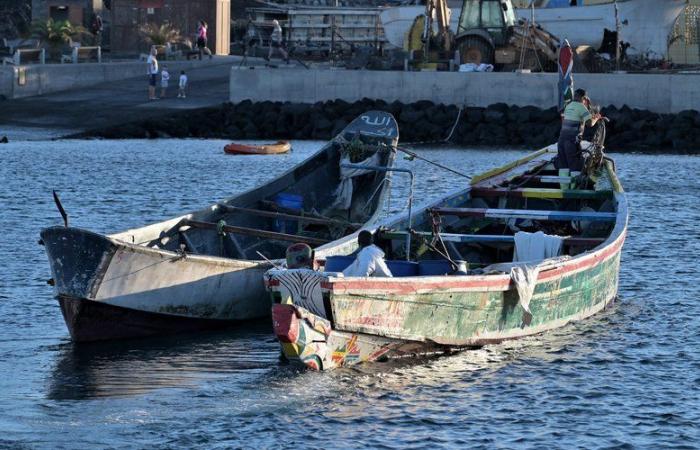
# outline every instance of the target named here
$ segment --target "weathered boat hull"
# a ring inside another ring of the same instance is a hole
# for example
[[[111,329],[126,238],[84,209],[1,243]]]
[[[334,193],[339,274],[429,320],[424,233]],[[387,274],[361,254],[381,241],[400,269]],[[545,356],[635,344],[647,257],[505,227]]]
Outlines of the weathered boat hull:
[[[221,214],[239,214],[244,217],[254,205],[291,186],[302,193],[311,191],[308,180],[318,174],[333,178],[339,169],[328,167],[328,154],[334,150],[332,142],[300,165],[264,185],[208,208],[152,225],[108,236],[73,227],[56,226],[42,230],[41,236],[50,264],[54,289],[73,340],[80,341],[146,336],[173,332],[217,328],[242,321],[267,317],[270,313],[270,304],[262,280],[271,263],[255,254],[258,244],[254,241],[247,251],[248,259],[218,255],[236,242],[235,251],[243,251],[239,241],[228,240],[223,228],[219,231],[207,229],[188,238],[185,234],[197,230],[187,224],[202,222],[216,227]],[[391,147],[398,143],[398,131],[394,118],[383,112],[368,112],[361,116],[343,131],[354,136],[361,133],[386,141],[386,151],[381,155],[382,164],[392,165],[395,155]],[[388,179],[383,173],[376,176],[371,184],[356,188],[357,202],[371,206],[363,212],[362,221],[373,222],[379,213],[389,187]],[[277,236],[291,236],[269,230],[271,222],[286,227],[291,215],[276,219],[272,211],[257,211],[263,213],[267,228],[253,229],[247,222],[230,228],[269,233],[256,241],[265,246]],[[283,256],[285,246],[277,245],[275,259]],[[207,254],[197,250],[207,246],[214,250]],[[329,191],[325,183],[322,192]],[[352,206],[356,199],[353,193]]]
[[[317,370],[324,370],[382,359],[445,353],[536,335],[594,315],[613,302],[617,294],[621,252],[627,233],[627,202],[611,163],[606,163],[612,198],[615,203],[614,223],[608,235],[593,249],[568,258],[545,260],[535,265],[539,268],[532,297],[524,304],[510,273],[499,271],[494,274],[435,276],[415,276],[392,278],[342,277],[335,274],[300,270],[270,270],[266,275],[266,283],[273,296],[273,327],[287,359]],[[547,149],[531,156],[473,178],[473,186],[421,209],[427,211],[434,207],[453,207],[470,200],[470,193],[491,189],[527,170],[535,170],[547,157]],[[349,243],[347,238],[331,246],[338,253],[347,253]],[[381,224],[391,229],[406,221],[395,218]],[[422,215],[420,208],[414,217]]]
[[[272,265],[264,261],[244,261],[167,252],[124,243],[86,230],[62,227],[51,227],[40,233],[50,260],[55,287],[68,329],[75,341],[147,336],[171,332],[222,327],[235,322],[263,317],[269,314],[269,305],[265,300],[265,291],[260,279]]]
[[[384,279],[371,279],[366,282],[333,282],[333,293],[327,293],[333,313],[333,323],[302,308],[288,304],[273,304],[273,326],[286,358],[316,370],[325,370],[377,360],[446,353],[539,334],[594,315],[613,302],[617,294],[620,252],[624,240],[624,236],[607,250],[597,252],[584,262],[580,262],[545,273],[538,281],[528,314],[519,305],[517,293],[508,276],[501,280],[455,281],[454,287],[439,281],[420,280],[409,286],[399,282],[393,290]],[[432,336],[426,341],[423,336]]]
[[[82,342],[113,339],[136,338],[217,329],[231,326],[238,321],[190,318],[153,313],[121,307],[98,301],[59,296],[58,300],[61,311],[72,339],[78,342]]]

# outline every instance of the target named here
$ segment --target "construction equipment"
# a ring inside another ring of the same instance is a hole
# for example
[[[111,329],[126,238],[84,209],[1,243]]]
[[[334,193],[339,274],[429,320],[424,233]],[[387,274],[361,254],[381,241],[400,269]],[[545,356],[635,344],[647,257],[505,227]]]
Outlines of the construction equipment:
[[[453,47],[454,43],[454,35],[450,28],[450,18],[451,12],[447,5],[446,0],[426,0],[426,12],[416,17],[409,31],[405,46],[409,53],[409,64],[418,69],[436,69],[451,70],[458,61],[453,59],[454,55]]]
[[[559,46],[559,41],[556,37],[534,24],[534,16],[532,21],[516,21],[515,12],[511,0],[463,0],[456,34],[451,32],[449,25],[450,12],[445,0],[426,0],[426,13],[416,18],[409,32],[405,47],[411,54],[411,62],[414,67],[450,70],[459,63],[491,64],[503,70],[524,69],[535,71],[556,70],[557,53]]]
[[[511,0],[464,0],[455,37],[455,45],[460,55],[460,63],[490,64],[522,69],[543,70],[547,67],[555,68],[559,43],[557,38],[534,24],[534,15],[532,21],[517,21]]]

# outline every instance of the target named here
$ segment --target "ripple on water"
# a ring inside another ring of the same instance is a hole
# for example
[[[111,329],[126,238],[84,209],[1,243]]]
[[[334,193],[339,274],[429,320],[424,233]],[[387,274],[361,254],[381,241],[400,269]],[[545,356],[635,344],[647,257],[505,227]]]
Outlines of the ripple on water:
[[[224,141],[166,140],[160,141],[90,141],[16,142],[0,147],[2,185],[0,192],[2,237],[0,249],[9,261],[0,284],[0,425],[0,447],[24,442],[30,447],[108,447],[385,448],[525,447],[530,448],[691,448],[699,446],[700,390],[700,289],[695,281],[700,243],[700,184],[694,182],[700,159],[682,156],[614,155],[631,205],[629,235],[623,254],[618,303],[596,317],[541,336],[442,358],[374,364],[326,373],[307,372],[278,364],[278,349],[266,321],[216,333],[76,346],[69,341],[59,310],[45,281],[50,275],[43,251],[36,243],[40,229],[60,222],[49,193],[58,190],[74,225],[109,233],[162,220],[247,189],[298,163],[321,144],[296,141],[292,154],[272,157],[229,157],[221,151]],[[522,152],[445,149],[420,149],[424,155],[463,172],[474,173],[518,157]],[[417,204],[463,186],[464,180],[420,162],[398,161],[398,165],[415,169]],[[406,206],[407,178],[396,175],[388,213],[403,211]]]

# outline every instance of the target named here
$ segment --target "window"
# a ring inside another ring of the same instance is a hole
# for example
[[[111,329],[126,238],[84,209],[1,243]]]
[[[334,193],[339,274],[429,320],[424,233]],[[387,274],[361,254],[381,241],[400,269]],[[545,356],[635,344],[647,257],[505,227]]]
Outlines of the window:
[[[504,12],[500,1],[484,1],[482,8],[482,26],[485,28],[496,28],[500,29],[504,26],[503,17]]]

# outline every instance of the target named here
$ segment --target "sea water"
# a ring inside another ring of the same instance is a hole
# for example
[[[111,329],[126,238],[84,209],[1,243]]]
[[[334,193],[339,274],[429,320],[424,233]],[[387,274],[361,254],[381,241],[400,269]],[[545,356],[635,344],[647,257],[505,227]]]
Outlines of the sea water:
[[[109,233],[156,222],[201,207],[265,182],[308,157],[324,143],[296,142],[290,155],[232,156],[223,154],[224,141],[206,140],[14,142],[0,146],[0,256],[0,448],[458,448],[697,448],[700,444],[700,290],[698,280],[700,245],[700,157],[613,155],[630,203],[630,227],[622,258],[619,298],[612,308],[592,318],[540,336],[436,359],[372,364],[322,373],[300,370],[279,364],[279,348],[266,319],[228,331],[81,345],[72,344],[47,279],[51,276],[44,250],[37,242],[41,228],[62,223],[50,193],[57,189],[73,226]],[[475,174],[525,155],[523,151],[457,149],[442,147],[418,149],[419,154],[467,174]],[[469,181],[419,161],[398,159],[396,165],[414,170],[416,205],[465,185]],[[403,211],[407,200],[408,177],[394,174],[394,188],[386,214]]]

